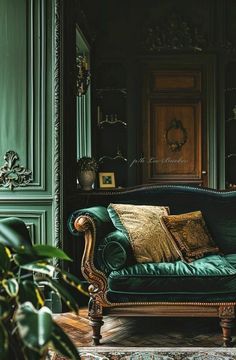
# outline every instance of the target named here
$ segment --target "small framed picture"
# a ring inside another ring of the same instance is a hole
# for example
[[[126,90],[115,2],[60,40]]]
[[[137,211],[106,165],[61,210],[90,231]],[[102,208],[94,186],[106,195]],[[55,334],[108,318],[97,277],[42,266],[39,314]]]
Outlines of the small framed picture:
[[[99,187],[102,188],[115,188],[115,177],[114,172],[100,172],[99,175]]]

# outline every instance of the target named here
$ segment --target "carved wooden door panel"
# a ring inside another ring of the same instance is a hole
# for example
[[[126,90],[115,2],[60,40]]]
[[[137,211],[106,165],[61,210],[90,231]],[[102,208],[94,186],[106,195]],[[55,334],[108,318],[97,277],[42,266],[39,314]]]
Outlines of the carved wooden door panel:
[[[200,69],[186,70],[152,70],[149,73],[145,84],[146,92],[144,99],[144,106],[145,110],[143,126],[143,148],[144,152],[143,171],[143,182],[174,183],[182,183],[197,184],[207,186],[206,161],[206,139],[202,113],[203,98],[202,89],[202,75]]]

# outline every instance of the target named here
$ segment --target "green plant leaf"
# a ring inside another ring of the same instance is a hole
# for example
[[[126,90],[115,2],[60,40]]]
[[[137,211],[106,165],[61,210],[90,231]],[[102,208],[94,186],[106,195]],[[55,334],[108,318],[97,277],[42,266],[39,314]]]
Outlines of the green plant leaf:
[[[33,248],[36,255],[48,258],[54,258],[54,257],[58,259],[72,261],[72,259],[62,250],[58,248],[48,245],[34,245]]]
[[[18,266],[23,266],[23,265],[36,263],[38,262],[47,260],[47,258],[46,257],[38,256],[33,253],[31,254],[15,254],[14,253],[13,258],[15,262]]]
[[[13,331],[17,329],[15,321],[14,322],[12,318],[11,322],[5,322],[4,324],[6,327],[7,333],[8,331],[9,343],[8,356],[6,360],[33,360],[33,359],[37,360],[41,360],[43,359],[38,356],[37,358],[33,358],[30,353],[30,356],[26,356],[27,351],[25,351],[29,348],[26,348],[24,344],[17,331]],[[40,355],[39,353],[36,354]]]
[[[76,313],[78,313],[79,308],[77,302],[67,289],[57,281],[52,279],[47,279],[47,281],[39,281],[39,284],[47,286],[52,289],[61,296],[61,297],[63,301],[68,307],[70,309]]]
[[[39,273],[45,274],[51,277],[52,277],[54,273],[57,269],[52,265],[49,264],[45,261],[40,261],[42,262],[38,262],[26,264],[21,266],[21,268],[26,270],[33,271]]]
[[[67,335],[61,328],[61,327],[54,322],[53,325],[53,330],[51,338],[51,342],[55,350],[55,351],[59,351],[62,355],[68,357],[66,358],[71,359],[75,360],[80,359],[79,353],[78,352],[75,346],[68,336]]]
[[[4,246],[12,248],[18,251],[22,250],[23,251],[31,252],[32,250],[32,246],[31,241],[28,230],[24,222],[18,218],[14,217],[9,217],[0,220],[0,244],[4,245]]]
[[[69,273],[64,270],[61,270],[62,279],[67,283],[72,286],[76,288],[76,289],[82,293],[87,296],[89,296],[88,290],[87,292],[83,287],[83,283],[74,275]]]
[[[7,360],[10,358],[8,357],[9,351],[8,353],[9,345],[9,339],[8,334],[2,322],[0,320],[0,359],[3,360]]]
[[[30,302],[27,302],[21,305],[20,305],[16,313],[16,321],[18,326],[19,334],[25,346],[31,349],[42,353],[47,346],[51,336],[53,327],[53,322],[51,312],[47,307],[42,307],[38,312]]]
[[[5,290],[10,297],[16,297],[18,293],[19,289],[19,285],[16,279],[14,278],[9,278],[7,279],[3,279],[2,281],[2,285]]]
[[[6,319],[10,312],[9,302],[7,302],[5,298],[0,298],[0,321]]]
[[[24,348],[24,360],[37,360],[48,359],[38,352],[28,348]]]
[[[0,244],[0,269],[6,272],[9,270],[10,266],[10,260],[11,254],[9,249],[4,246]]]
[[[28,252],[18,251],[13,257],[16,264],[20,266],[31,264],[38,262],[46,261],[48,259],[55,258],[63,260],[72,261],[65,253],[65,252],[60,249],[54,247],[49,245],[34,245],[32,249],[34,250],[30,253]]]
[[[30,300],[33,305],[38,309],[44,305],[44,298],[40,290],[36,284],[32,281],[28,280],[25,280],[21,282],[19,288],[19,302],[22,303],[23,303]]]

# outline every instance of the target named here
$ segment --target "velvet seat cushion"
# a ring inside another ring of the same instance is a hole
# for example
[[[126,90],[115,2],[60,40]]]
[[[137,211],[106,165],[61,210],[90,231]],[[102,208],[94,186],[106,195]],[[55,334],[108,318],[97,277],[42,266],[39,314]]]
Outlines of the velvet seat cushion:
[[[196,260],[191,263],[187,263],[180,261],[169,263],[153,263],[137,264],[121,270],[111,272],[108,278],[109,291],[119,292],[123,294],[127,294],[140,295],[145,294],[146,296],[158,294],[183,294],[187,295],[200,294],[234,294],[236,301],[236,268],[229,263],[224,256],[218,255],[212,255]]]
[[[229,254],[225,255],[225,259],[230,263],[231,267],[232,265],[235,269],[236,267],[236,254]]]
[[[110,204],[107,209],[113,223],[116,228],[126,235],[129,240],[132,247],[135,258],[138,263],[171,261],[174,261],[180,258],[181,254],[177,249],[173,241],[161,225],[160,217],[163,215],[168,215],[169,208],[162,206],[132,205],[130,204]]]

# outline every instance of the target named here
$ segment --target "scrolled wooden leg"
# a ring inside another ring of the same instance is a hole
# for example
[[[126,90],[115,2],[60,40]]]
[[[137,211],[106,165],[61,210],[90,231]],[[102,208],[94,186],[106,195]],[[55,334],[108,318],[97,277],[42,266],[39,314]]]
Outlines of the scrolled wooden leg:
[[[235,316],[235,307],[231,305],[227,305],[225,306],[220,306],[219,309],[219,316],[221,320],[220,323],[222,329],[223,335],[223,345],[224,347],[228,347],[232,346],[232,339],[231,334],[233,326],[234,328]]]
[[[89,323],[92,327],[93,334],[92,337],[93,341],[93,345],[95,345],[95,346],[100,344],[100,340],[102,337],[100,333],[101,329],[101,326],[105,323],[102,321],[102,317],[98,318],[90,317],[90,321]]]

